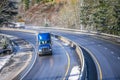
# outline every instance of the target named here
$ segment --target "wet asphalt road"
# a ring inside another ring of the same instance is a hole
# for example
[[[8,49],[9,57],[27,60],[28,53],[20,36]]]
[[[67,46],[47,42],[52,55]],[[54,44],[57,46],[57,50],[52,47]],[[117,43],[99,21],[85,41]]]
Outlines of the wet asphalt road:
[[[94,61],[97,68],[99,78],[102,78],[102,80],[120,80],[120,67],[119,69],[120,63],[120,45],[107,41],[106,41],[103,39],[96,38],[94,35],[92,36],[84,34],[81,34],[73,33],[58,31],[50,30],[48,31],[59,35],[60,35],[64,36],[76,42],[77,43],[81,46],[85,47],[86,48],[91,52],[93,58],[94,55]],[[93,74],[91,73],[96,74],[96,70],[95,72],[96,69],[94,67],[96,66],[92,66],[95,64],[91,64],[91,60],[90,62],[88,57],[87,59],[87,56],[89,57],[91,56],[86,55],[87,53],[86,51],[83,50],[83,52],[86,52],[85,54],[86,56],[86,58],[88,62],[86,62],[88,66],[87,67],[89,68],[88,73],[88,77],[94,76],[95,75],[91,75]],[[92,78],[88,78],[89,80],[93,80],[93,77]],[[73,60],[75,59],[73,58],[72,58]],[[26,35],[25,32],[24,34]],[[57,46],[56,44],[55,46]],[[94,80],[96,80],[95,78]],[[32,40],[31,41],[32,43]],[[43,58],[44,60],[44,57]]]
[[[59,80],[68,79],[69,76],[71,71],[74,66],[80,66],[79,62],[78,61],[77,55],[75,54],[74,49],[70,47],[64,43],[58,40],[53,38],[52,40],[53,42],[53,55],[51,56],[37,56],[37,59],[34,66],[31,70],[27,75],[27,77],[26,75],[24,79],[23,77],[23,80]],[[5,31],[1,31],[1,33],[7,34],[19,37],[28,41],[34,45],[35,47],[36,45],[36,38],[35,34],[25,33],[21,32]]]
[[[90,35],[79,33],[81,34],[75,33],[74,33],[59,31],[49,30],[49,31],[54,33],[60,35],[64,36],[74,41],[80,45],[81,46],[87,48],[94,58],[95,58],[94,61],[96,64],[97,69],[98,73],[99,79],[106,80],[120,80],[120,67],[119,69],[120,65],[120,45],[112,42],[111,41],[107,41],[103,39],[97,38],[96,36],[92,35],[90,37]],[[93,72],[94,72],[94,71],[92,67],[90,71]],[[91,74],[92,73],[88,74],[91,75]],[[90,80],[92,80],[91,78]]]

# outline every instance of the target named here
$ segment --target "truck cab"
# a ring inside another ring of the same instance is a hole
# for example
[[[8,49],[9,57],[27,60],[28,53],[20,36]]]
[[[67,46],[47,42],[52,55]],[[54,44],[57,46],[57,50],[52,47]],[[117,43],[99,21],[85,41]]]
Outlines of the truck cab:
[[[41,55],[48,55],[46,54],[52,55],[52,47],[51,38],[51,34],[49,33],[39,33],[38,36],[38,41],[37,39],[38,45],[38,54]]]

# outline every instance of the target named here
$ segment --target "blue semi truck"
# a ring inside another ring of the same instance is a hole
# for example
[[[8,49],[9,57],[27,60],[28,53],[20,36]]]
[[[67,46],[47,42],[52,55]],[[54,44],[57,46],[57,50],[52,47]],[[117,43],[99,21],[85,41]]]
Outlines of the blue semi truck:
[[[48,55],[46,54],[52,55],[52,48],[51,35],[50,33],[39,33],[38,36],[38,42],[37,40],[38,44],[38,54],[41,55]]]

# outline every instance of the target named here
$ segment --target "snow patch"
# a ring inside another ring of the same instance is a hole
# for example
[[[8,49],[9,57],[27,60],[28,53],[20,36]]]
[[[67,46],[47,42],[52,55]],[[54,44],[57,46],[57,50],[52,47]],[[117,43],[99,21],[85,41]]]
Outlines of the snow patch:
[[[29,45],[19,45],[20,50],[21,49],[28,48],[32,48],[32,46],[28,44]]]
[[[68,80],[78,80],[80,75],[80,70],[79,66],[74,66],[72,69],[69,77]]]
[[[27,54],[31,54],[33,52],[29,51],[27,52],[19,52],[14,56],[19,56],[19,57]]]
[[[54,37],[51,38],[57,41],[58,39]]]
[[[7,55],[9,56],[1,57],[0,58],[0,68],[1,70],[3,66],[10,60],[11,56],[12,55]]]
[[[66,46],[68,46],[70,44],[63,42],[62,44]]]

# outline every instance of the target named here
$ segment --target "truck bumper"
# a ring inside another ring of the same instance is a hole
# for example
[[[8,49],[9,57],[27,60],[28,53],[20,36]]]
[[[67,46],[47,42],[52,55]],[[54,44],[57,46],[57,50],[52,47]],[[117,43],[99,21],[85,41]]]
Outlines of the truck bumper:
[[[45,51],[47,52],[40,51],[42,52],[38,52],[39,57],[40,56],[45,55],[52,55],[52,51]]]

